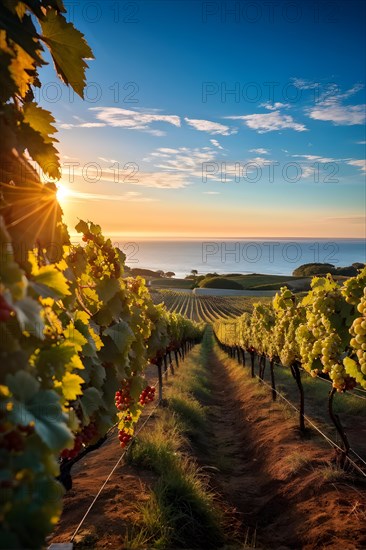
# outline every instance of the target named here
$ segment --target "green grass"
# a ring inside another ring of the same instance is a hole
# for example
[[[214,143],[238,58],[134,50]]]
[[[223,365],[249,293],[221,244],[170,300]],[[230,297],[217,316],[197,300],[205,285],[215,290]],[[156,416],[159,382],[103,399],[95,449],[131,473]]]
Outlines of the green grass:
[[[249,274],[247,275],[235,276],[231,278],[240,284],[241,284],[244,289],[253,289],[259,285],[266,285],[279,284],[281,286],[288,281],[299,279],[300,277],[285,276],[264,274]]]
[[[310,468],[313,460],[302,451],[294,451],[286,456],[284,460],[285,464],[287,465],[289,469],[291,474],[296,474],[300,472],[304,468]]]
[[[327,408],[328,404],[328,397],[331,385],[327,382],[318,378],[313,378],[303,371],[301,371],[302,384],[304,388],[305,398],[306,413],[311,411],[311,415],[321,420],[324,420],[329,423]],[[358,398],[349,393],[335,395],[333,404],[334,412],[341,415],[346,414],[366,417],[366,412],[365,401]],[[289,369],[279,366],[275,366],[275,376],[278,389],[285,395],[289,397],[296,403],[298,392],[296,384]],[[267,366],[266,371],[266,375],[269,380],[269,370]]]
[[[209,288],[216,289],[214,288],[223,289],[242,290],[243,286],[232,278],[218,277],[213,277],[211,278],[206,278],[202,280],[199,284],[199,288]]]
[[[225,284],[220,281],[225,280],[229,283],[233,282],[239,285],[238,289],[251,290],[277,290],[287,283],[301,279],[304,277],[295,277],[288,275],[252,274],[242,275],[235,274],[231,275],[226,275],[218,275],[215,279],[218,285]],[[194,283],[192,279],[182,279],[174,278],[170,279],[164,278],[151,278],[151,288],[174,288],[191,289],[194,287]],[[229,286],[219,286],[216,288],[232,288]]]
[[[345,470],[338,466],[334,465],[327,465],[319,469],[319,472],[322,478],[326,482],[331,482],[329,483],[350,479],[351,477]]]
[[[126,549],[134,550],[146,548],[153,549],[192,548],[221,548],[224,541],[221,514],[215,504],[213,494],[209,488],[207,475],[205,477],[193,459],[189,458],[186,453],[189,446],[187,437],[202,444],[205,438],[206,422],[205,407],[198,402],[198,396],[208,399],[207,380],[201,360],[205,353],[204,345],[201,352],[195,349],[177,371],[170,386],[166,386],[164,390],[168,405],[160,411],[158,419],[142,432],[132,447],[128,457],[130,464],[153,471],[158,477],[148,501],[139,506],[140,522],[131,529],[125,542]]]
[[[152,279],[151,280],[151,288],[169,288],[188,289],[192,289],[194,285],[193,284],[192,280],[171,278],[173,279],[161,278]]]
[[[164,474],[167,470],[177,468],[177,454],[179,449],[182,448],[185,442],[183,437],[180,432],[176,419],[169,414],[168,411],[163,411],[161,417],[156,421],[152,430],[146,430],[136,441],[128,455],[127,460],[136,466],[151,470],[160,475]],[[169,432],[169,438],[165,435]]]

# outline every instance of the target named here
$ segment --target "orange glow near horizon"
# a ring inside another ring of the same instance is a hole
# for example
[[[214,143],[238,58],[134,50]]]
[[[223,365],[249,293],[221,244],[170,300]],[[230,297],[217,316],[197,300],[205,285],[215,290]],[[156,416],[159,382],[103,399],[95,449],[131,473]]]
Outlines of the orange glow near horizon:
[[[223,238],[316,238],[365,238],[365,224],[362,220],[362,216],[355,216],[353,222],[337,213],[331,218],[318,212],[294,211],[289,214],[288,211],[277,212],[275,217],[269,208],[260,207],[248,209],[239,206],[229,211],[222,210],[219,204],[207,206],[204,210],[200,204],[196,204],[153,202],[125,202],[121,200],[97,200],[83,199],[73,196],[72,191],[62,184],[58,192],[58,198],[64,212],[64,218],[71,234],[79,219],[89,220],[102,226],[104,234],[123,237],[137,237],[143,239],[160,239],[178,238],[182,239]]]

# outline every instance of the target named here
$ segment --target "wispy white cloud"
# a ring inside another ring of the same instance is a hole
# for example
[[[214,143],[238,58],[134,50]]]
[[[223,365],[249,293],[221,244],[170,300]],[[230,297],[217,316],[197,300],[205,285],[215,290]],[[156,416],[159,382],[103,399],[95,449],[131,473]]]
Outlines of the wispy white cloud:
[[[317,182],[321,178],[329,178],[330,183],[333,177],[334,179],[338,177],[339,169],[340,164],[347,159],[327,157],[311,154],[290,154],[285,150],[287,158],[288,156],[295,160],[289,162],[295,164],[296,164],[300,172],[300,179],[306,179],[310,178]],[[318,166],[323,165],[325,166]]]
[[[257,157],[251,158],[246,160],[246,164],[251,164],[262,167],[264,166],[268,166],[277,161],[274,161],[274,160],[258,156]]]
[[[300,78],[291,78],[293,85],[299,89],[306,90],[317,88],[320,86],[319,82],[313,81],[308,80]]]
[[[235,116],[224,117],[226,118],[236,120],[241,120],[250,128],[257,131],[259,133],[264,133],[272,131],[279,131],[285,129],[292,129],[299,132],[305,131],[308,129],[303,124],[295,122],[292,116],[283,114],[277,110],[269,113]]]
[[[185,178],[192,177],[202,178],[202,167],[204,163],[215,162],[216,157],[219,152],[218,148],[203,147],[205,148],[195,148],[181,147],[178,149],[172,149],[170,153],[166,153],[167,149],[158,149],[152,152],[145,160],[153,162],[153,166],[159,170],[166,171],[167,174],[175,174]],[[215,179],[219,177],[214,174],[207,174],[208,179]]]
[[[327,163],[333,162],[337,162],[342,159],[336,159],[328,157],[324,157],[315,155],[297,154],[295,154],[290,156],[297,158],[302,158],[312,162]]]
[[[324,103],[308,110],[309,117],[316,120],[328,121],[333,122],[334,125],[343,125],[347,126],[354,125],[361,125],[365,123],[366,118],[365,111],[366,105],[340,105],[335,102],[333,104],[324,102]]]
[[[204,191],[203,194],[210,195],[219,195],[222,193],[215,191]]]
[[[366,145],[366,141],[359,141],[355,143],[362,145]]]
[[[181,124],[180,116],[174,115],[166,115],[154,110],[149,111],[141,110],[137,111],[113,107],[93,107],[89,109],[95,113],[96,113],[96,118],[102,122],[96,123],[86,123],[87,124],[99,124],[99,126],[105,126],[118,127],[133,130],[138,130],[149,133],[156,136],[162,136],[166,133],[159,129],[152,129],[151,126],[154,123],[161,122],[169,124],[179,128]],[[93,126],[85,126],[85,122],[76,126],[80,127],[95,127]]]
[[[175,154],[179,152],[179,150],[178,149],[168,148],[160,148],[157,150],[163,153],[170,154]]]
[[[354,166],[360,169],[361,171],[366,172],[366,160],[364,159],[351,159],[353,160],[348,160],[347,163],[348,164],[352,166]]]
[[[98,177],[98,183],[111,183],[119,185],[142,186],[140,187],[163,189],[178,189],[186,187],[190,183],[186,174],[178,172],[174,173],[160,170],[148,172],[139,170],[132,174],[121,173],[119,181],[116,181],[116,173],[112,170],[103,170]],[[62,182],[68,187],[75,180],[76,184],[84,184],[86,180],[82,167],[78,166],[73,169],[72,174],[72,180],[70,180],[70,172],[66,169],[62,177]],[[93,177],[93,173],[89,173],[89,178]]]
[[[266,102],[261,104],[260,105],[260,106],[272,111],[282,108],[289,108],[292,106],[288,103],[274,102],[275,103],[270,102]]]
[[[185,122],[197,130],[207,132],[212,135],[221,135],[226,136],[237,133],[237,129],[224,125],[223,124],[206,120],[196,119],[192,119],[185,117]]]
[[[266,154],[269,154],[269,150],[268,149],[260,148],[255,148],[257,149],[252,149],[248,151],[251,152],[256,153],[260,155]]]
[[[365,217],[363,216],[352,216],[348,217],[330,217],[326,218],[327,221],[331,221],[341,223],[350,224],[360,224],[364,225],[365,221]]]
[[[329,86],[316,103],[317,104],[306,111],[309,117],[315,120],[327,121],[331,122],[335,125],[343,125],[347,126],[354,125],[361,125],[365,123],[366,119],[366,104],[346,105],[344,101],[358,92],[363,88],[363,84],[356,84],[351,88],[341,93],[337,85]]]
[[[98,157],[98,159],[105,163],[111,163],[113,164],[119,162],[115,159],[108,159],[104,157]]]
[[[76,191],[78,190],[67,188],[67,196],[68,200],[77,199],[87,200],[94,201],[107,201],[138,202],[155,202],[159,199],[147,197],[144,197],[139,193],[128,192],[123,194],[115,194],[93,193],[82,191]]]
[[[223,150],[224,149],[216,139],[211,139],[210,141],[213,146],[218,148],[219,149]]]
[[[72,123],[63,123],[59,124],[59,128],[69,130],[77,127],[78,128],[94,128],[105,127],[106,125],[105,123],[89,122],[85,122],[76,124]]]

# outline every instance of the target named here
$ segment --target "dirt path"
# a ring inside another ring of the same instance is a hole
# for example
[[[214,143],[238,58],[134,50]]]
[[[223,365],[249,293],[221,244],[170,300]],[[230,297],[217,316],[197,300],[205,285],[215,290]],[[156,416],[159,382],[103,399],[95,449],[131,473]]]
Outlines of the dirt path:
[[[209,418],[212,438],[211,459],[219,468],[214,480],[215,486],[237,513],[242,525],[241,530],[244,538],[252,542],[256,539],[260,546],[268,539],[274,549],[286,541],[289,548],[300,548],[301,545],[296,535],[290,502],[279,494],[282,481],[273,479],[265,470],[262,452],[256,452],[256,436],[260,435],[255,425],[255,417],[251,418],[250,412],[245,405],[245,396],[240,393],[236,383],[218,359],[216,353],[212,351],[209,358],[209,364],[212,374],[212,405],[209,410]],[[283,516],[284,524],[280,529],[280,537],[267,522],[272,524],[274,515]]]
[[[274,404],[266,388],[250,378],[247,371],[228,358],[215,346],[210,349],[207,359],[211,396],[202,404],[207,405],[207,443],[204,450],[191,450],[205,472],[209,474],[212,488],[217,495],[217,502],[224,515],[228,538],[233,544],[232,548],[255,548],[263,550],[361,550],[366,548],[366,487],[359,482],[343,475],[329,464],[333,452],[318,438],[302,439],[297,431],[297,421],[280,403]],[[82,548],[120,550],[124,548],[126,535],[139,519],[138,506],[149,498],[149,491],[156,478],[151,472],[142,471],[122,463],[101,495],[76,539],[84,541]],[[73,489],[66,495],[63,515],[51,542],[67,542],[91,501],[118,458],[120,450],[112,437],[103,447],[89,455],[73,468]],[[197,357],[200,352],[200,345],[192,353]],[[189,360],[181,368],[189,368]]]
[[[295,418],[285,416],[281,404],[273,404],[266,389],[258,386],[258,381],[242,377],[241,368],[228,359],[215,347],[210,353],[208,363],[212,376],[212,403],[209,409],[210,434],[211,438],[210,459],[218,469],[213,481],[215,489],[219,491],[229,506],[233,506],[241,523],[242,540],[252,542],[256,538],[256,547],[273,550],[330,548],[346,550],[366,548],[366,530],[364,526],[366,517],[366,494],[365,487],[339,475],[339,473],[326,462],[332,460],[332,452],[317,438],[305,440],[298,435]]]

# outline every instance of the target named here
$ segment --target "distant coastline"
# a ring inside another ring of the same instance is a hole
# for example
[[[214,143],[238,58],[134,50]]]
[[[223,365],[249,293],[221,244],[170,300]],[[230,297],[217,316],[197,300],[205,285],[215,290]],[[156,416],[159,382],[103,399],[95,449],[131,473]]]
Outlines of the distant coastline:
[[[325,239],[321,240],[307,239],[298,240],[282,239],[241,240],[181,241],[126,241],[121,238],[112,242],[117,243],[126,256],[126,264],[132,268],[142,268],[174,272],[176,277],[183,278],[194,269],[200,274],[215,272],[219,274],[232,273],[248,274],[255,273],[290,276],[294,270],[302,264],[315,262],[324,263],[329,263],[335,266],[347,266],[357,262],[366,263],[366,242],[362,239],[335,239],[331,241]]]

